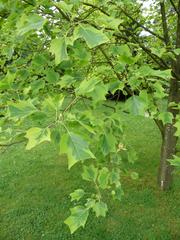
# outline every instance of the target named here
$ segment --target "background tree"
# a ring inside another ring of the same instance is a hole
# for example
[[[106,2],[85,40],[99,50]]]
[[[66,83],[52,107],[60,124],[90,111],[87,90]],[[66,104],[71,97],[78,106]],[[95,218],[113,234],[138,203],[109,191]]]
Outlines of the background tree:
[[[121,1],[71,1],[26,0],[6,1],[0,0],[1,51],[0,88],[0,109],[1,119],[0,146],[4,147],[28,140],[26,147],[27,151],[45,141],[52,141],[61,154],[67,154],[69,170],[74,164],[79,164],[83,179],[93,184],[94,190],[89,196],[84,189],[77,189],[71,195],[71,201],[78,201],[83,198],[84,202],[71,209],[71,216],[65,221],[69,226],[72,232],[85,224],[91,209],[99,216],[106,216],[107,206],[103,199],[104,193],[108,192],[114,199],[121,199],[123,192],[120,181],[120,176],[124,169],[123,159],[127,158],[131,163],[137,157],[133,149],[127,149],[121,118],[124,111],[136,115],[147,116],[155,121],[162,135],[162,146],[158,180],[161,189],[166,190],[170,188],[172,183],[172,167],[169,160],[175,165],[179,164],[179,158],[175,156],[178,137],[180,129],[179,104],[180,92],[179,88],[180,34],[180,2],[168,1],[155,1],[146,15],[144,15],[140,2],[127,0]],[[108,91],[114,92],[118,89],[131,96],[124,104],[111,104],[106,101],[106,95]]]

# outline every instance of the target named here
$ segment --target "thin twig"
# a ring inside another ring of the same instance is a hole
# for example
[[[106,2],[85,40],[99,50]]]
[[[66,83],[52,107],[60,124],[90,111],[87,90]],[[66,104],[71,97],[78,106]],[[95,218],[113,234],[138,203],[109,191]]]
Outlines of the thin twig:
[[[155,36],[161,40],[164,41],[165,39],[163,37],[156,33],[151,30],[140,23],[136,20],[123,9],[121,7],[121,11],[129,18],[140,27],[144,29],[144,30],[148,32],[154,36]]]
[[[99,48],[102,53],[106,59],[108,63],[111,67],[114,73],[119,80],[122,80],[122,78],[120,74],[115,71],[114,65],[109,57],[101,46],[99,46]],[[125,87],[125,89],[129,95],[133,95],[133,94],[129,88]]]
[[[79,98],[80,97],[75,97],[63,111],[62,114],[63,114],[69,110],[77,101]]]
[[[170,0],[170,2],[173,7],[175,11],[178,15],[180,14],[174,2],[172,1],[174,0]]]
[[[0,147],[9,147],[13,145],[19,144],[26,141],[27,140],[23,140],[19,141],[6,144],[0,144]]]
[[[162,121],[159,120],[154,118],[153,119],[155,123],[158,127],[161,133],[162,137],[164,137],[164,129]]]
[[[26,0],[24,0],[22,1],[29,5],[34,6],[36,6],[34,4]]]
[[[83,5],[89,6],[93,8],[98,10],[107,16],[110,16],[110,14],[105,11],[101,8],[90,3],[87,3],[83,2]]]
[[[69,16],[64,13],[61,9],[61,8],[56,5],[55,6],[56,8],[65,19],[70,22],[71,20]]]
[[[116,112],[116,108],[112,106],[106,105],[108,104],[101,104],[104,106],[108,108],[114,109],[112,110],[115,112]]]

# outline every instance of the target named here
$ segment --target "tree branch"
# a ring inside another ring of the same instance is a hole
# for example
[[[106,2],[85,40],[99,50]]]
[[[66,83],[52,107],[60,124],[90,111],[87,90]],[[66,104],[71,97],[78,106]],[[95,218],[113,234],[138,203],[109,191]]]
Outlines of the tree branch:
[[[140,27],[143,28],[143,29],[151,34],[156,37],[163,41],[164,41],[164,38],[158,34],[152,31],[148,28],[143,25],[136,20],[123,9],[121,7],[121,11],[129,18]]]
[[[123,9],[121,7],[121,11],[129,18],[134,22],[140,27],[144,29],[146,31],[155,36],[161,40],[164,41],[164,38],[162,37],[158,34],[152,31],[148,28],[143,25],[137,21]],[[95,9],[97,9],[103,13],[104,14],[108,16],[110,16],[110,14],[105,11],[101,8],[92,4],[88,3],[83,3],[84,5],[89,6]]]
[[[122,79],[121,75],[115,71],[114,65],[109,57],[101,46],[99,46],[99,48],[102,53],[106,59],[108,63],[111,67],[114,73],[118,79],[119,80],[121,81]],[[125,87],[126,92],[130,95],[132,96],[133,94],[131,90],[127,87]]]
[[[55,6],[56,8],[65,19],[70,22],[71,21],[70,17],[61,10],[61,8],[56,5]]]
[[[104,106],[108,108],[114,109],[112,110],[115,112],[116,112],[116,108],[112,106],[105,104],[101,104]]]
[[[85,5],[93,8],[98,10],[107,16],[110,16],[110,14],[106,12],[101,8],[90,3],[87,3],[83,2],[83,5]]]
[[[170,2],[174,9],[177,14],[179,15],[180,13],[177,8],[174,2],[172,1],[174,0],[170,0]]]
[[[130,31],[126,28],[125,27],[125,26],[121,24],[124,28],[127,33],[132,36],[133,40],[140,46],[142,50],[148,54],[154,62],[163,68],[164,68],[168,69],[169,67],[164,60],[152,53],[150,49],[148,48],[142,43],[137,38],[136,34],[135,34],[131,31]]]
[[[62,114],[64,114],[66,112],[78,101],[79,97],[75,97],[68,105],[63,111]]]
[[[26,141],[27,140],[23,140],[19,141],[6,144],[0,144],[0,147],[9,147],[13,145],[19,144]]]
[[[29,2],[30,1],[24,0],[23,1],[23,2],[29,5],[34,6],[36,6],[34,4]]]
[[[161,121],[157,119],[153,118],[153,119],[155,123],[159,129],[161,133],[162,137],[164,137],[164,127],[162,121]]]
[[[167,47],[170,43],[169,33],[168,30],[167,21],[165,7],[164,1],[162,2],[160,2],[160,7],[161,13],[162,23],[163,29],[164,41]]]

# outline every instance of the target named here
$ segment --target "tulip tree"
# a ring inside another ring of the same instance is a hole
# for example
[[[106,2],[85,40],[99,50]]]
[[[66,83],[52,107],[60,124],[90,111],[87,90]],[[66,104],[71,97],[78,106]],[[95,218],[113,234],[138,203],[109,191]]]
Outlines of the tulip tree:
[[[74,165],[78,166],[79,174],[86,183],[92,185],[92,192],[86,192],[86,189],[78,188],[70,194],[71,200],[77,204],[71,210],[71,214],[65,221],[72,233],[80,227],[84,227],[91,211],[95,213],[96,217],[106,216],[108,208],[104,195],[108,194],[115,200],[121,200],[123,192],[119,176],[125,171],[123,161],[125,157],[130,163],[136,159],[136,154],[132,147],[128,147],[123,131],[122,117],[125,112],[129,114],[145,116],[154,120],[161,133],[162,139],[161,157],[158,178],[160,189],[167,190],[171,187],[173,166],[180,166],[180,161],[176,149],[178,137],[180,133],[180,120],[179,109],[180,89],[179,85],[180,69],[180,1],[152,1],[151,6],[148,11],[144,10],[141,1],[131,0],[66,0],[62,1],[48,0],[0,0],[0,27],[1,31],[0,40],[1,47],[0,52],[0,147],[4,148],[18,143],[25,142],[28,151],[42,143],[51,142],[55,145],[59,154],[67,157],[69,171]],[[118,89],[130,97],[122,104],[110,103],[105,99],[109,90],[112,94]],[[138,173],[130,172],[132,178],[136,178]]]

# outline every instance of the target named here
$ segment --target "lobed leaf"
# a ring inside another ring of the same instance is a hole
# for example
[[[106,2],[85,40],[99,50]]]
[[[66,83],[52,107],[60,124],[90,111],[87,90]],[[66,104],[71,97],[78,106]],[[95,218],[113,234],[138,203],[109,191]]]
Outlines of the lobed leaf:
[[[75,232],[78,228],[86,226],[85,225],[89,214],[89,210],[88,209],[83,207],[84,206],[77,206],[73,208],[71,208],[71,215],[63,222],[69,226],[71,233],[71,234]]]
[[[51,141],[50,132],[51,131],[47,128],[44,129],[35,127],[34,128],[30,128],[26,133],[25,137],[28,139],[28,143],[26,147],[26,150],[29,150],[36,146],[45,141]]]
[[[87,160],[85,159],[96,158],[90,150],[87,142],[79,135],[75,134],[71,132],[68,132],[62,136],[60,146],[60,151],[61,155],[63,153],[67,154],[68,160],[68,165],[69,169],[75,164],[80,161]]]

